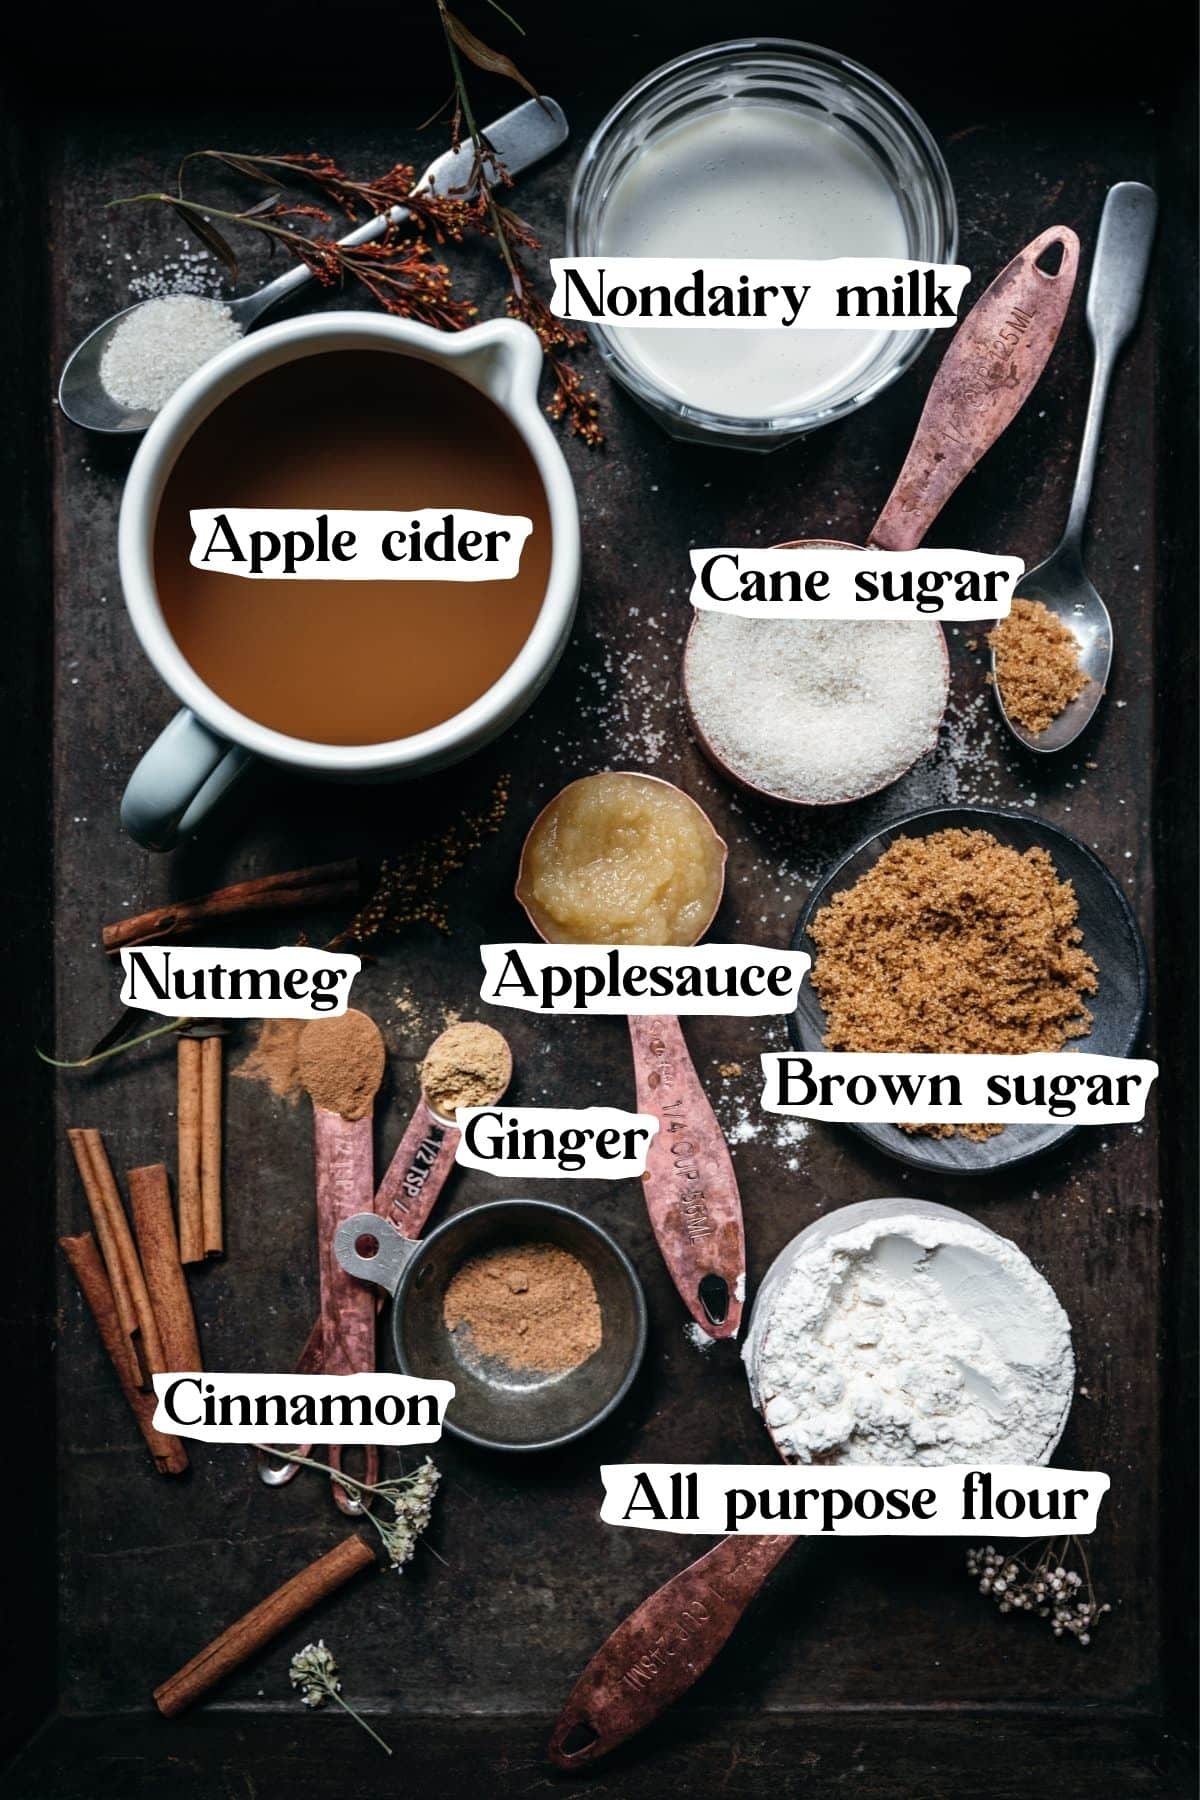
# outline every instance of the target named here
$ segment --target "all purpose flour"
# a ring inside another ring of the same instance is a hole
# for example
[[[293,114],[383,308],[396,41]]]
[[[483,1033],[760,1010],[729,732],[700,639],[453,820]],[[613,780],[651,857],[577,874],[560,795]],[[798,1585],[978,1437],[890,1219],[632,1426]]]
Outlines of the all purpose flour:
[[[849,1206],[800,1234],[776,1261],[760,1292],[744,1352],[752,1393],[785,1460],[806,1463],[1036,1463],[1046,1461],[1063,1429],[1074,1390],[1074,1364],[1069,1321],[1054,1292],[1015,1244],[953,1210],[922,1201],[891,1201]]]

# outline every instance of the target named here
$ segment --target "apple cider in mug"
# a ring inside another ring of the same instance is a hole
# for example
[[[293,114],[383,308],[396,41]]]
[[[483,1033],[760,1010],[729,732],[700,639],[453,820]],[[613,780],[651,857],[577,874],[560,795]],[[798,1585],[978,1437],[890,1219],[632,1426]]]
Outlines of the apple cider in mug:
[[[511,666],[532,630],[548,586],[552,546],[548,502],[534,459],[517,429],[489,398],[443,367],[386,351],[338,350],[284,364],[254,378],[219,405],[187,441],[167,478],[154,534],[154,577],[167,627],[187,662],[210,689],[247,718],[293,738],[324,745],[373,745],[409,737],[454,718],[489,689]],[[192,565],[193,510],[231,509],[410,512],[469,508],[533,521],[514,578],[461,582],[429,578],[332,580],[300,576],[248,580],[228,568]]]

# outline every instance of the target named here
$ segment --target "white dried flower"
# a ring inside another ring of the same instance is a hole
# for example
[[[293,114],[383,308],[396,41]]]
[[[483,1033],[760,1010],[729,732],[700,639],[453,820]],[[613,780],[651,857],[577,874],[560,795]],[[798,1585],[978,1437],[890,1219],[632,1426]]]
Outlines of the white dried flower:
[[[1101,1615],[1112,1609],[1108,1603],[1099,1604],[1094,1595],[1085,1550],[1077,1538],[1046,1542],[1035,1562],[1026,1560],[1024,1551],[1015,1556],[1001,1554],[991,1545],[966,1550],[965,1567],[983,1595],[990,1595],[1000,1613],[1027,1612],[1049,1621],[1054,1637],[1072,1636],[1080,1645],[1090,1645],[1092,1629]],[[1082,1565],[1082,1573],[1068,1565],[1076,1555]]]
[[[292,1658],[289,1671],[289,1678],[293,1686],[301,1690],[301,1703],[315,1709],[321,1707],[329,1697],[341,1688],[336,1662],[322,1639],[306,1646]]]
[[[338,1665],[322,1639],[306,1646],[293,1657],[289,1669],[289,1678],[293,1687],[300,1690],[301,1703],[315,1710],[331,1698],[358,1723],[390,1757],[392,1752],[390,1747],[342,1696]]]

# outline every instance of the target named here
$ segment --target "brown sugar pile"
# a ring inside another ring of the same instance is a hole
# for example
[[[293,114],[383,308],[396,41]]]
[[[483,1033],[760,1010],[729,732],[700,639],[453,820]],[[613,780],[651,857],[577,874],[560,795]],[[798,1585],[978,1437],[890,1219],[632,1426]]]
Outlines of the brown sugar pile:
[[[1010,613],[988,634],[995,661],[996,678],[1008,716],[1034,735],[1042,733],[1089,682],[1079,665],[1077,640],[1072,632],[1043,603],[1014,598]]]
[[[443,1318],[448,1329],[462,1333],[466,1346],[479,1357],[505,1364],[510,1370],[563,1375],[583,1363],[599,1349],[602,1339],[601,1315],[592,1278],[582,1263],[568,1252],[551,1243],[528,1243],[498,1248],[468,1259],[453,1275],[443,1299]]]
[[[297,1071],[301,1085],[307,1090],[314,1104],[354,1121],[369,1115],[385,1071],[386,1053],[382,1037],[375,1022],[357,1009],[348,1009],[339,1017],[306,1022],[299,1036],[297,1048]]]
[[[809,978],[829,1021],[824,1043],[831,1050],[867,1053],[1014,1053],[1059,1052],[1070,1039],[1086,1035],[1093,1021],[1082,996],[1097,991],[1097,966],[1082,948],[1073,885],[1059,879],[1049,854],[1038,846],[1021,853],[981,830],[954,829],[921,838],[900,837],[858,881],[819,910],[808,929],[818,952]],[[989,1137],[1004,1128],[996,1125],[904,1127],[940,1136]]]
[[[482,1023],[465,1022],[449,1026],[432,1044],[420,1068],[421,1085],[432,1109],[444,1118],[453,1120],[458,1108],[489,1105],[500,1099],[508,1085],[512,1072],[512,1057],[506,1040],[500,1032]]]

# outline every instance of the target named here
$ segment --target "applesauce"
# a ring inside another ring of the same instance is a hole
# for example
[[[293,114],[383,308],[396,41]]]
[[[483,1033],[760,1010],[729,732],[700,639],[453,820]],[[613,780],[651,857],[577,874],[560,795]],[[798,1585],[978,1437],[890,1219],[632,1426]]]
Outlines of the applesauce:
[[[628,772],[605,772],[572,782],[540,814],[525,843],[516,893],[539,932],[550,942],[569,943],[691,945],[705,932],[715,913],[722,893],[726,847],[699,806],[680,790],[655,778]]]

